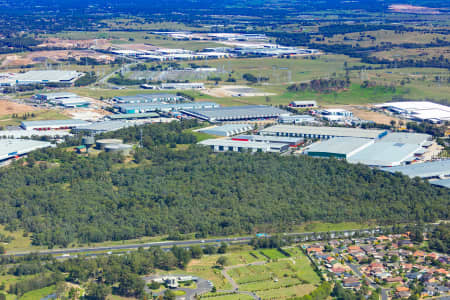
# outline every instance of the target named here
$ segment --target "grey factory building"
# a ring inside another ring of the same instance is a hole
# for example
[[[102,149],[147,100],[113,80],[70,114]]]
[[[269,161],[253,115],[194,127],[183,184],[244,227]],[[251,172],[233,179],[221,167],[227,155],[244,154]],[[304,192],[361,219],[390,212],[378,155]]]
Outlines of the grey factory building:
[[[154,93],[156,94],[140,94],[133,96],[117,96],[112,99],[118,103],[145,103],[166,102],[176,102],[184,98],[175,94],[167,94],[169,93],[158,94]]]
[[[87,125],[79,126],[78,126],[72,130],[72,131],[76,133],[79,132],[83,132],[91,134],[99,134],[99,133],[115,131],[124,128],[129,127],[134,125],[134,123],[133,122],[129,122],[122,120],[111,120],[109,121],[95,122]]]
[[[191,102],[187,103],[172,104],[150,103],[138,103],[134,104],[130,103],[126,104],[118,104],[114,106],[119,109],[121,113],[131,114],[161,111],[167,112],[172,111],[177,111],[191,109],[203,109],[216,108],[220,106],[219,104],[212,102]]]
[[[231,121],[252,120],[265,119],[272,118],[276,118],[280,116],[290,115],[290,113],[284,110],[279,109],[271,106],[259,105],[251,105],[247,106],[242,106],[224,107],[216,108],[194,109],[185,109],[181,111],[185,114],[203,120],[211,122]]]
[[[287,144],[291,147],[295,147],[298,146],[304,142],[304,138],[295,137],[275,136],[253,135],[240,135],[233,137],[232,140],[241,141],[261,142],[275,144],[279,143],[282,144]]]
[[[21,73],[17,74],[14,78],[15,84],[19,85],[38,84],[43,84],[56,83],[64,85],[69,86],[74,83],[77,79],[83,75],[83,73],[75,71],[51,70],[33,70],[25,73]]]
[[[310,156],[321,157],[333,157],[341,159],[347,159],[354,154],[360,151],[374,143],[374,139],[367,139],[348,137],[339,137],[317,142],[307,147],[305,153]]]
[[[261,142],[239,141],[228,139],[209,139],[199,142],[198,144],[210,147],[213,151],[218,152],[225,152],[229,151],[240,152],[274,152],[279,153],[287,151],[289,148],[289,144],[271,143]]]
[[[286,136],[303,137],[308,138],[327,139],[337,137],[355,137],[373,139],[377,139],[381,138],[389,132],[386,130],[369,130],[356,128],[334,127],[305,126],[285,125],[279,124],[264,129],[260,131],[260,134],[265,135]]]
[[[4,139],[6,140],[1,140],[0,145],[0,161],[4,161],[12,158],[19,157],[35,150],[50,147],[53,145],[48,142],[37,141],[25,139]]]
[[[423,148],[416,144],[406,144],[394,142],[389,142],[379,141],[361,150],[348,158],[347,161],[351,163],[360,163],[371,166],[384,167],[398,166],[414,160],[416,153],[419,153]]]
[[[112,120],[127,120],[140,119],[157,118],[161,116],[158,113],[154,112],[148,112],[150,113],[146,113],[126,114],[119,114],[109,115],[106,117]]]
[[[226,125],[211,127],[207,128],[198,130],[200,132],[218,136],[226,136],[226,137],[250,131],[254,128],[254,126],[250,124],[224,124]]]
[[[441,160],[438,160],[430,162],[419,163],[402,166],[393,167],[389,168],[382,168],[382,170],[387,171],[393,173],[399,172],[403,174],[412,178],[417,177],[428,179],[439,178],[443,179],[450,176],[450,159],[445,159]]]
[[[53,120],[31,121],[25,121],[21,122],[21,127],[26,130],[45,130],[66,129],[71,129],[76,127],[90,124],[89,122],[82,120],[72,119],[68,119],[66,120]]]
[[[281,124],[292,124],[311,123],[317,123],[317,122],[313,116],[307,115],[293,115],[291,116],[281,116],[278,118],[278,122]]]

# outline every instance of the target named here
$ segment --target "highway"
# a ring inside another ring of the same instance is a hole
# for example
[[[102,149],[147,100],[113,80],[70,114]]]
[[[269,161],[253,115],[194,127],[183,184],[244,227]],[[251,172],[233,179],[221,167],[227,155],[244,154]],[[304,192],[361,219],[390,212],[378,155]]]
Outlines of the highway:
[[[232,244],[247,243],[256,236],[243,236],[245,237],[223,238],[194,240],[172,241],[153,242],[147,243],[115,245],[108,246],[88,247],[71,248],[61,249],[52,249],[40,251],[7,252],[5,255],[13,256],[24,256],[32,253],[42,255],[66,255],[91,252],[105,252],[119,250],[129,250],[141,248],[158,247],[170,247],[174,246],[187,247],[195,245],[221,243],[223,242]],[[297,241],[314,240],[319,240],[325,237],[324,233],[330,233],[331,238],[335,238],[338,236],[343,236],[348,237],[353,235],[357,232],[360,232],[368,234],[372,234],[380,232],[380,229],[363,229],[359,230],[346,230],[342,231],[320,232],[290,233],[284,233],[283,236],[298,237]]]

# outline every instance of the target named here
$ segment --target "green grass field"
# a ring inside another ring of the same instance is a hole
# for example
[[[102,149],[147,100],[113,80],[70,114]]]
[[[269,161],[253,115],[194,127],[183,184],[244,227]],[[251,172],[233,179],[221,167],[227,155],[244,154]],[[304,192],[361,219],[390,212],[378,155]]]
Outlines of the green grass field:
[[[281,259],[282,258],[286,258],[286,256],[278,250],[276,249],[262,249],[264,250],[260,250],[259,252],[266,257],[271,260]]]
[[[37,290],[34,290],[26,293],[21,297],[19,298],[22,300],[34,300],[43,298],[53,293],[54,293],[56,287],[54,285],[52,286],[51,286]]]
[[[69,119],[67,118],[70,118],[63,114],[58,110],[50,109],[52,110],[43,110],[30,112],[30,114],[32,113],[36,116],[26,118],[26,121],[47,120]],[[20,125],[22,121],[25,121],[24,117],[23,119],[21,114],[20,113],[18,118],[12,118],[12,115],[4,115],[0,117],[0,126],[15,126]]]
[[[233,294],[221,295],[220,293],[216,293],[220,296],[215,296],[214,297],[215,293],[207,293],[208,294],[203,295],[200,297],[201,299],[216,300],[251,300],[254,298],[250,296],[243,294]]]
[[[294,293],[301,293],[301,291],[307,291],[306,294],[313,290],[320,281],[319,277],[314,271],[309,261],[299,249],[294,247],[290,247],[285,250],[292,255],[288,258],[276,249],[267,249],[259,250],[267,257],[276,258],[279,260],[261,265],[249,265],[229,269],[227,272],[239,285],[240,290],[245,291],[251,291],[256,293],[264,299],[282,299],[290,297]]]

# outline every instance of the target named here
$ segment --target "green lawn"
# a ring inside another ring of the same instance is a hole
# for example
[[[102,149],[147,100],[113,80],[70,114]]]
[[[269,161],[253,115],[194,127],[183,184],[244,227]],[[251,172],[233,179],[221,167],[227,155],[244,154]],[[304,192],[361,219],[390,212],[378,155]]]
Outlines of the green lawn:
[[[262,249],[264,250],[260,250],[261,254],[262,254],[269,259],[273,260],[276,259],[286,258],[286,256],[278,250],[276,249]]]
[[[52,286],[51,286],[37,290],[31,291],[24,294],[20,299],[23,300],[35,300],[40,299],[54,293],[56,287],[54,285]]]
[[[210,293],[203,295],[199,298],[203,299],[214,300],[252,300],[253,298],[253,297],[243,294],[232,294],[219,296],[214,296],[213,297],[214,293]],[[220,295],[220,293],[216,293],[218,294]]]
[[[27,118],[26,121],[45,120],[70,119],[66,115],[62,114],[59,110],[53,109],[51,110],[43,110],[30,112],[30,114],[34,114],[36,116]],[[21,122],[26,120],[21,117],[22,115],[23,114],[19,114],[19,118],[12,118],[12,115],[5,115],[0,117],[0,126],[15,126],[20,125]]]

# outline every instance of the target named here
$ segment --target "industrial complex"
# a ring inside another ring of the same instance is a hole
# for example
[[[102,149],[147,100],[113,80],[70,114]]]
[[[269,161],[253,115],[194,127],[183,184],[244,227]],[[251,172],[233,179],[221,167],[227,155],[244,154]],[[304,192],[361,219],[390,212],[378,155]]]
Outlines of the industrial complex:
[[[24,121],[21,123],[21,127],[26,130],[54,130],[71,129],[80,126],[87,125],[91,124],[88,122],[83,120],[71,119],[67,119],[65,120],[53,120],[31,121]]]
[[[238,106],[228,107],[214,108],[192,109],[183,109],[182,112],[187,115],[198,118],[198,119],[211,122],[211,123],[229,121],[253,120],[264,119],[277,118],[281,116],[286,116],[291,114],[284,110],[279,109],[271,106],[259,105],[251,105],[249,106]]]
[[[176,103],[172,104],[162,103],[138,103],[134,104],[132,103],[122,104],[118,104],[114,106],[122,113],[130,114],[151,112],[160,111],[166,112],[173,111],[182,111],[190,109],[190,110],[197,109],[205,109],[216,108],[220,106],[216,103],[212,102],[190,102],[186,103]]]
[[[227,124],[220,126],[216,126],[198,130],[200,132],[206,133],[211,135],[222,136],[226,136],[226,137],[235,135],[247,132],[253,129],[254,127],[253,125],[249,124]]]
[[[35,150],[50,147],[53,145],[48,142],[37,141],[33,140],[23,139],[2,139],[0,142],[0,161],[4,161],[13,158],[17,158]]]
[[[274,143],[260,142],[246,141],[242,141],[227,139],[210,139],[199,142],[199,144],[205,146],[209,146],[213,151],[218,152],[225,152],[229,151],[238,152],[278,152],[276,153],[284,152],[288,150],[289,146],[288,144]]]
[[[1,83],[2,86],[28,85],[33,84],[40,84],[44,85],[51,84],[57,84],[61,86],[70,86],[79,78],[85,73],[83,73],[76,71],[51,70],[34,70],[23,73],[10,74],[8,78],[4,78]]]
[[[386,130],[379,130],[373,129],[369,130],[356,128],[336,127],[308,126],[282,125],[276,125],[266,128],[261,131],[261,134],[265,135],[286,136],[303,137],[307,138],[320,139],[327,139],[337,137],[353,137],[373,139],[377,139],[387,135],[388,131]]]
[[[401,102],[390,102],[376,105],[376,107],[380,109],[384,109],[408,119],[416,121],[424,121],[432,123],[441,123],[446,121],[450,121],[450,107],[443,105],[431,102],[425,101],[403,101]]]

